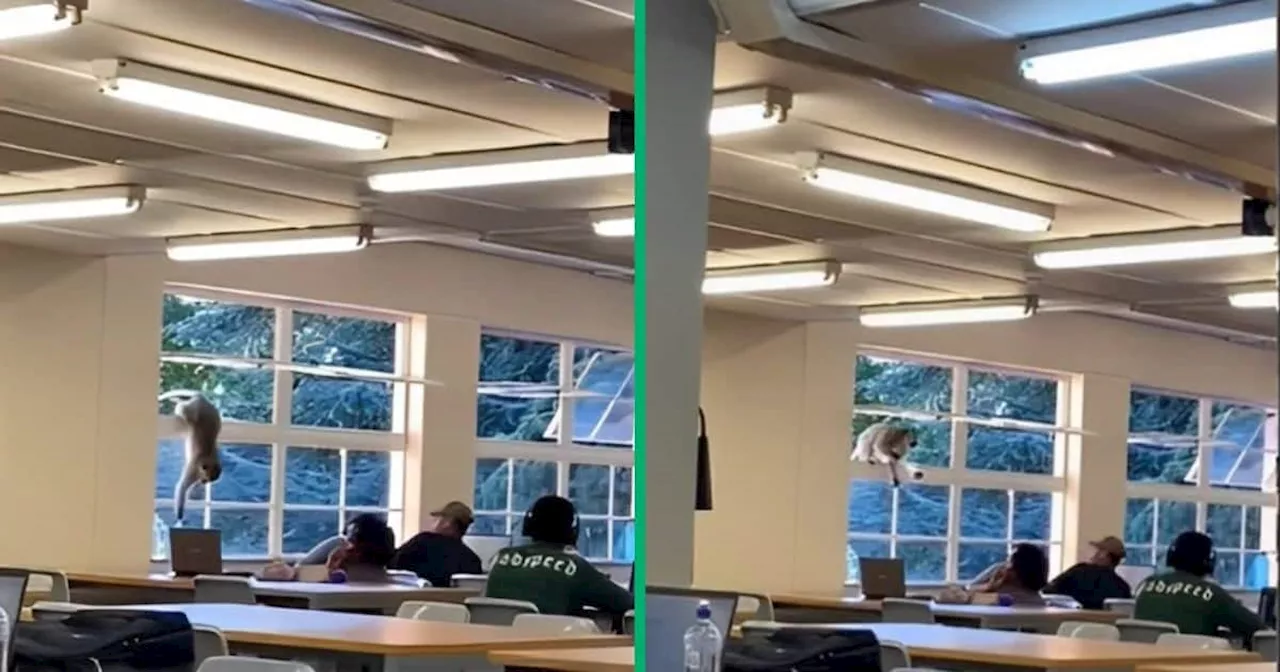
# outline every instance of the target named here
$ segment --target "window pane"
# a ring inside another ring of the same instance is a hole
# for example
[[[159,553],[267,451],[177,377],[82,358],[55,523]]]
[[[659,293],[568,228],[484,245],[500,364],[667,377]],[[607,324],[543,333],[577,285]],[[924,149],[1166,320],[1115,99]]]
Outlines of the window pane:
[[[1214,574],[1214,579],[1223,586],[1242,586],[1242,557],[1239,551],[1218,551]]]
[[[293,510],[285,509],[283,517],[283,553],[288,554],[305,554],[318,544],[338,534],[341,529],[341,522],[337,510]]]
[[[982,371],[970,371],[968,383],[968,412],[971,416],[986,418],[1007,418],[1055,425],[1057,421],[1057,381],[1050,379],[1013,375],[1002,373]]]
[[[1149,545],[1153,543],[1153,534],[1155,519],[1155,501],[1150,499],[1127,499],[1126,504],[1124,540],[1126,544]]]
[[[949,490],[947,486],[905,485],[899,489],[897,520],[897,535],[946,537],[949,516]]]
[[[325,505],[337,506],[339,502],[341,479],[341,451],[325,449],[289,447],[286,451],[285,480],[285,504]]]
[[[476,510],[485,511],[505,511],[509,509],[508,493],[510,474],[510,461],[502,459],[478,459],[476,466],[474,496],[474,506]]]
[[[1244,520],[1244,515],[1242,507],[1233,505],[1208,504],[1206,508],[1206,520],[1205,533],[1212,538],[1216,547],[1220,549],[1235,549],[1242,548],[1242,535]]]
[[[175,485],[181,476],[185,463],[185,444],[183,439],[177,438],[162,439],[158,442],[156,475],[154,495],[158,499],[171,498],[174,494]],[[203,500],[203,492],[192,491],[191,501],[198,497]]]
[[[912,422],[908,425],[912,430],[918,444],[907,453],[906,461],[920,466],[937,467],[950,467],[951,437],[952,426],[950,422]],[[868,427],[884,420],[882,416],[854,414],[852,422],[852,436],[854,441]]]
[[[616,516],[633,517],[632,508],[633,469],[629,467],[613,467],[614,488],[613,493],[613,505],[612,514]]]
[[[170,352],[182,352],[256,359],[271,359],[274,347],[274,309],[201,299],[165,293],[163,305],[162,350]]]
[[[573,401],[574,442],[580,443],[629,448],[633,445],[634,405],[634,358],[630,352],[584,347],[577,347],[574,353],[575,391],[594,395],[586,397],[576,397]],[[551,438],[558,437],[558,431],[554,431]]]
[[[609,514],[610,496],[610,467],[606,465],[586,465],[574,464],[569,466],[568,498],[573,502],[580,515],[605,515]],[[607,547],[607,540],[602,540],[602,547]]]
[[[519,514],[528,510],[537,499],[545,495],[553,495],[557,493],[557,465],[553,462],[522,460],[514,460],[512,467],[512,493],[511,510]]]
[[[346,499],[344,503],[346,507],[363,507],[388,508],[392,473],[391,464],[392,456],[389,452],[347,450]]]
[[[331,366],[387,373],[395,373],[395,358],[396,324],[392,322],[344,317],[297,311],[293,315],[293,361],[302,364]]]
[[[264,510],[212,510],[209,527],[221,530],[222,548],[225,557],[241,557],[264,558],[268,553],[268,511]]]
[[[1133,546],[1126,544],[1126,564],[1148,566],[1154,566],[1161,563],[1156,562],[1154,546]]]
[[[1009,499],[1008,492],[1003,490],[975,489],[965,488],[961,493],[961,511],[960,532],[961,538],[994,539],[1006,539],[1008,534],[1009,514]]]
[[[1135,482],[1152,482],[1188,485],[1187,477],[1197,457],[1198,403],[1197,399],[1132,390],[1130,397],[1130,407],[1127,469],[1128,479]]]
[[[856,361],[855,386],[855,406],[884,406],[904,409],[947,412],[951,410],[952,378],[952,368],[864,355],[860,355]]]
[[[608,520],[602,519],[594,519],[589,518],[580,520],[579,535],[577,547],[580,554],[588,559],[607,559],[609,555]]]
[[[966,467],[972,469],[1030,474],[1053,474],[1055,448],[1052,434],[1047,433],[998,429],[979,426],[969,426]]]
[[[481,536],[498,536],[503,537],[508,536],[506,515],[482,514],[476,514],[474,523],[468,531],[468,535]]]
[[[945,580],[946,564],[946,542],[901,542],[897,543],[896,556],[904,560],[906,580],[911,582],[940,581]]]
[[[848,508],[848,531],[859,533],[889,534],[891,530],[892,502],[892,489],[887,483],[879,481],[856,480],[851,483]]]
[[[274,378],[272,371],[259,369],[248,370],[191,364],[161,363],[158,395],[175,390],[192,390],[200,392],[217,407],[224,420],[258,423],[271,423],[273,415]],[[162,414],[171,414],[175,404],[171,401],[157,401],[157,413]]]
[[[382,431],[390,431],[392,427],[392,406],[394,397],[392,383],[350,380],[301,374],[295,374],[293,381],[293,393],[291,423],[297,426]]]
[[[860,580],[859,558],[888,558],[890,554],[890,546],[888,541],[857,539],[852,539],[847,542],[846,562],[847,566],[847,581],[856,582]]]
[[[613,538],[612,545],[613,559],[618,562],[630,562],[634,561],[635,545],[635,522],[630,520],[615,520],[613,526]]]
[[[1196,503],[1188,502],[1158,501],[1158,524],[1156,545],[1161,548],[1166,548],[1180,533],[1195,529],[1196,513]]]
[[[271,447],[262,445],[223,444],[220,449],[222,468],[221,478],[212,485],[212,500],[220,502],[257,503],[266,503],[270,500],[271,480]]]
[[[1008,546],[1004,543],[960,543],[958,547],[958,579],[962,581],[971,581],[993,564],[1004,562],[1008,555]]]
[[[1014,492],[1013,539],[1020,540],[1048,541],[1051,535],[1052,507],[1052,495],[1048,493]]]
[[[1261,549],[1261,507],[1252,506],[1250,507],[1245,507],[1245,521],[1244,525],[1245,545],[1245,549]]]
[[[1210,477],[1212,486],[1260,490],[1266,473],[1275,456],[1265,454],[1266,440],[1265,434],[1267,409],[1259,407],[1213,402],[1212,407],[1212,455]]]
[[[546,431],[555,414],[559,392],[559,344],[548,342],[482,334],[479,378],[482,391],[478,398],[477,434],[479,438],[520,441],[546,441]]]

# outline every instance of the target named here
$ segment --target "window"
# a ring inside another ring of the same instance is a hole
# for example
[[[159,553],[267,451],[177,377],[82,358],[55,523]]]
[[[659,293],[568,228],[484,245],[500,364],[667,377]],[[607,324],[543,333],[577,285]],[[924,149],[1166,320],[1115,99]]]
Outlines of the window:
[[[1266,408],[1218,400],[1136,389],[1131,392],[1128,450],[1128,493],[1125,524],[1125,539],[1131,563],[1161,565],[1166,548],[1179,533],[1196,528],[1212,537],[1219,552],[1215,578],[1225,586],[1255,589],[1272,584],[1274,541],[1264,542],[1261,520],[1274,518],[1276,431],[1274,411]]]
[[[164,295],[159,391],[198,390],[217,406],[225,419],[221,439],[222,478],[207,487],[196,486],[188,503],[185,525],[220,529],[226,557],[254,558],[304,553],[318,542],[339,532],[343,521],[358,512],[380,512],[398,530],[402,512],[404,434],[397,424],[403,402],[401,349],[407,325],[397,319],[280,302],[272,303],[184,288]],[[174,524],[173,487],[183,469],[184,447],[179,425],[172,419],[173,402],[161,402],[152,555],[159,560],[168,556],[167,529]]]
[[[634,362],[631,352],[586,344],[487,332],[482,334],[478,392],[477,435],[478,441],[474,499],[477,515],[472,534],[518,537],[523,514],[535,500],[545,494],[558,494],[574,501],[580,516],[579,552],[594,560],[629,562],[634,557],[635,531],[632,488],[634,453]]]
[[[970,580],[991,564],[1005,559],[1015,543],[1032,543],[1043,546],[1056,565],[1061,544],[1053,531],[1061,510],[1060,495],[1065,486],[1059,456],[1061,381],[1044,376],[862,353],[855,372],[853,438],[870,425],[890,418],[913,428],[918,443],[906,457],[927,473],[922,481],[892,488],[882,467],[853,463],[848,508],[847,581],[858,582],[858,557],[896,557],[904,559],[908,581],[920,584]]]

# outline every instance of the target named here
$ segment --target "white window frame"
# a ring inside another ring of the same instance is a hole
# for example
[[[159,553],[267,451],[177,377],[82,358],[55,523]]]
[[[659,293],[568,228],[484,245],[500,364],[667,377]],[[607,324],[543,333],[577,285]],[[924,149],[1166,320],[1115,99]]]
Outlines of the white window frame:
[[[1047,546],[1052,573],[1061,568],[1066,464],[1065,445],[1066,433],[1060,430],[1069,416],[1070,384],[1067,378],[1044,373],[983,364],[933,358],[891,351],[863,349],[857,355],[922,365],[944,367],[951,370],[951,415],[963,417],[968,413],[969,374],[974,371],[1050,380],[1057,384],[1056,426],[1045,426],[1043,431],[1054,436],[1054,474],[1027,474],[966,469],[969,424],[962,420],[951,420],[949,467],[919,466],[924,475],[919,484],[948,487],[948,525],[945,538],[897,534],[898,522],[897,507],[898,493],[894,493],[889,534],[846,532],[846,542],[857,540],[888,542],[892,554],[896,554],[898,541],[912,542],[917,541],[946,542],[946,567],[944,579],[937,581],[911,581],[911,585],[926,586],[958,582],[959,550],[961,543],[1005,543],[1010,549],[1015,543],[1026,542]],[[985,489],[1050,495],[1052,499],[1050,539],[1046,540],[1028,540],[1012,538],[1013,517],[1010,511],[1005,538],[960,538],[961,492],[965,489]],[[881,466],[849,462],[849,481],[884,481],[887,475]],[[859,585],[846,576],[846,585]],[[917,413],[914,409],[891,409]]]
[[[407,445],[405,423],[408,397],[405,382],[392,383],[392,428],[390,432],[293,426],[291,420],[294,372],[286,366],[266,364],[273,377],[272,422],[260,423],[225,420],[219,439],[220,444],[247,444],[269,446],[271,451],[270,495],[268,503],[243,503],[210,501],[192,502],[188,514],[201,512],[206,523],[212,511],[268,510],[268,557],[283,557],[284,511],[333,511],[335,522],[346,519],[348,512],[373,512],[386,514],[390,526],[400,537],[403,532],[404,495],[406,472],[403,461]],[[391,453],[391,474],[387,508],[348,506],[345,498],[347,458],[343,454],[338,505],[302,505],[285,503],[286,451],[290,447]],[[408,316],[257,296],[193,286],[168,284],[163,293],[210,301],[272,309],[275,316],[272,361],[293,362],[293,313],[299,312],[394,323],[396,327],[394,375],[399,379],[407,375],[410,322]],[[158,416],[157,441],[182,437],[181,423],[171,415],[162,414]],[[219,356],[220,361],[263,364],[254,360]],[[156,506],[171,506],[172,498],[156,498]]]
[[[573,397],[565,392],[575,390],[574,357],[576,349],[585,347],[624,351],[628,348],[585,341],[519,333],[495,329],[483,329],[483,335],[554,344],[559,347],[559,370],[556,384],[557,410],[544,435],[555,433],[555,440],[546,442],[510,441],[477,437],[474,450],[476,460],[507,460],[509,464],[506,509],[475,509],[476,516],[506,516],[508,535],[518,535],[518,522],[525,512],[513,510],[514,463],[521,460],[556,464],[556,495],[569,498],[570,466],[575,465],[611,467],[607,514],[580,514],[580,521],[606,520],[608,530],[608,557],[589,559],[606,563],[630,563],[632,559],[618,559],[613,556],[613,542],[616,529],[628,523],[635,524],[635,462],[634,441],[625,448],[616,443],[580,444],[573,441],[574,413]],[[614,467],[631,469],[632,479],[630,515],[616,515],[614,508]],[[624,382],[600,419],[602,423],[619,399]],[[568,427],[570,431],[557,431]],[[477,380],[477,387],[484,384]]]

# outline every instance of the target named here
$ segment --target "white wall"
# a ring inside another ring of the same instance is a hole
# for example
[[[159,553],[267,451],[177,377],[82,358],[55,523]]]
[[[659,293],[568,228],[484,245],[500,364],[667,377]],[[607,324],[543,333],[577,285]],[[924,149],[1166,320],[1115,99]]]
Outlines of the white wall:
[[[712,312],[707,316],[702,393],[712,447],[715,510],[698,514],[695,580],[699,585],[775,591],[834,592],[844,581],[846,511],[854,355],[859,348],[898,351],[1071,375],[1076,393],[1089,395],[1088,403],[1076,403],[1073,419],[1093,434],[1071,442],[1066,510],[1080,515],[1065,527],[1064,552],[1068,560],[1078,556],[1089,538],[1122,533],[1129,383],[1269,405],[1276,404],[1276,353],[1085,314],[1048,314],[1020,323],[920,329],[864,329],[852,323],[799,323]]]

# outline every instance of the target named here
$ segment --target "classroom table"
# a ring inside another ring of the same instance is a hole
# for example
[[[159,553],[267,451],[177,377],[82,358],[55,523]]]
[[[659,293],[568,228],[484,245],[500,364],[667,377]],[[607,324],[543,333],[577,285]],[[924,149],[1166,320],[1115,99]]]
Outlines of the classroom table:
[[[414,667],[429,665],[431,670],[470,670],[493,669],[487,655],[498,650],[588,649],[632,646],[631,638],[611,635],[540,636],[509,627],[431,622],[374,615],[283,608],[259,605],[203,604],[151,604],[126,606],[134,609],[183,612],[193,624],[215,627],[223,632],[233,653],[275,658],[317,661],[326,669],[359,670],[364,666],[381,670],[388,661],[413,661]]]
[[[1238,650],[1216,651],[1137,643],[1078,639],[1031,633],[956,627],[943,625],[870,623],[814,625],[823,629],[844,630],[871,630],[880,640],[898,642],[907,648],[914,666],[932,668],[995,671],[1092,670],[1131,670],[1139,666],[1155,664],[1232,664],[1233,672],[1237,672],[1242,664],[1260,660],[1256,653]],[[1207,672],[1202,667],[1195,672]]]
[[[635,672],[635,650],[633,646],[607,648],[532,650],[503,650],[489,653],[489,660],[509,670],[537,670],[547,672]]]
[[[1277,666],[1275,662],[1254,662],[1248,663],[1197,665],[1169,664],[1159,664],[1141,665],[1136,668],[1136,672],[1276,672]]]
[[[1062,622],[1083,621],[1102,623],[1115,623],[1123,614],[1107,611],[1031,606],[1006,607],[990,605],[946,604],[930,603],[937,622],[952,625],[997,629],[1017,629],[1047,633],[1055,633]],[[776,621],[800,623],[874,623],[881,621],[881,601],[835,595],[790,594],[774,594],[769,597],[773,601]]]
[[[255,579],[252,583],[256,597],[263,604],[335,611],[367,611],[393,615],[403,601],[414,600],[459,603],[480,593],[474,589],[421,587],[397,583],[332,583],[260,581]],[[72,589],[72,602],[91,604],[145,603],[154,602],[169,603],[190,601],[194,588],[192,579],[163,574],[103,574],[74,572],[67,575]]]

